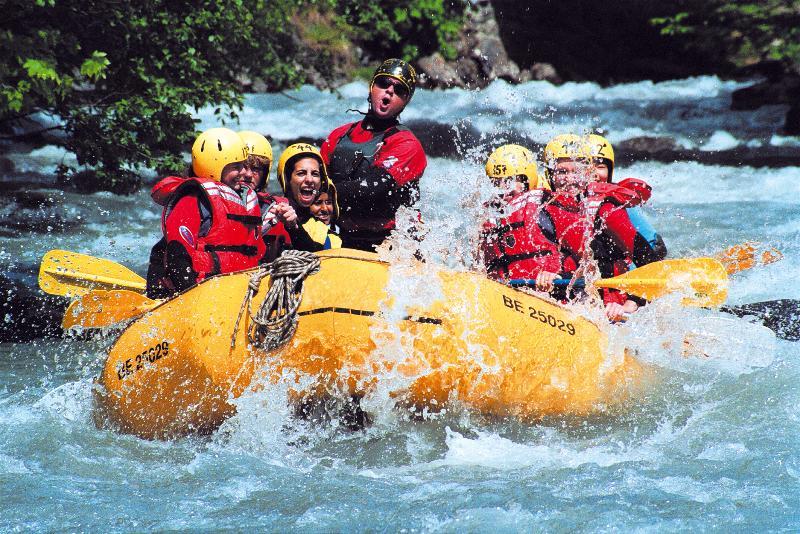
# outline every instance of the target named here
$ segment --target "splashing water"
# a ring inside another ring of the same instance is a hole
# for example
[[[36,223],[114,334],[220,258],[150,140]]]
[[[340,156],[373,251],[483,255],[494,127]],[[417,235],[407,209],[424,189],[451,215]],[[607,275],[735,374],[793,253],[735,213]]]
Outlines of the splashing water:
[[[495,83],[483,91],[418,91],[404,118],[406,122],[425,120],[450,128],[456,151],[429,159],[418,206],[426,229],[422,243],[412,242],[405,232],[416,221],[413,211],[398,216],[400,230],[380,254],[390,262],[389,295],[380,312],[390,320],[374,329],[374,361],[390,362],[378,385],[360,401],[374,421],[362,431],[347,430],[335,405],[320,421],[297,418],[292,400],[292,384],[314,379],[294,376],[260,380],[234,403],[238,412],[213,435],[168,442],[150,442],[94,427],[91,396],[109,340],[82,337],[0,344],[0,499],[4,530],[47,531],[245,530],[304,531],[398,530],[421,531],[502,530],[796,530],[800,525],[799,344],[773,338],[757,325],[710,310],[681,308],[677,298],[666,298],[643,309],[622,326],[607,327],[612,346],[632,348],[649,369],[646,388],[622,409],[583,417],[549,417],[532,424],[480,416],[455,402],[438,414],[411,414],[395,407],[391,394],[414,378],[396,370],[412,354],[411,341],[396,325],[408,305],[422,305],[441,297],[436,269],[470,270],[482,207],[493,191],[483,178],[483,161],[490,150],[506,140],[523,138],[540,143],[558,133],[601,126],[615,144],[636,136],[670,137],[685,148],[800,147],[797,139],[774,136],[786,108],[775,106],[751,112],[728,111],[730,93],[743,84],[707,77],[653,84],[649,82],[602,88],[593,84]],[[800,254],[800,169],[796,165],[770,169],[685,162],[644,162],[619,165],[617,176],[644,177],[655,191],[647,214],[668,243],[671,257],[707,256],[744,240],[760,240],[784,252],[783,261],[734,276],[728,300],[734,304],[800,296],[796,279]],[[49,146],[35,151],[8,154],[29,182],[19,188],[20,175],[1,179],[9,192],[0,202],[0,257],[8,277],[35,284],[35,267],[45,250],[63,248],[117,260],[142,273],[159,232],[159,212],[144,192],[126,198],[102,193],[87,196],[58,191],[50,175],[64,153]],[[342,110],[361,104],[366,86],[353,82],[332,95],[306,86],[291,95],[249,95],[240,127],[270,134],[279,148],[300,135],[318,139],[349,118]],[[478,346],[461,355],[492,370]],[[203,127],[214,125],[211,109],[200,112]],[[414,253],[428,261],[421,270]]]

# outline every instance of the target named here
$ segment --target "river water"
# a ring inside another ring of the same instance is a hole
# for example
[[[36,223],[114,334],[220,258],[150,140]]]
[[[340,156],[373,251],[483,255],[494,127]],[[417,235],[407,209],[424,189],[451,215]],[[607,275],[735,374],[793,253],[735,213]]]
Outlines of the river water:
[[[800,343],[774,339],[744,320],[724,319],[710,358],[683,358],[673,339],[723,317],[719,312],[681,309],[667,298],[610,332],[614,340],[639,349],[641,358],[653,367],[655,380],[624,409],[580,419],[552,418],[536,424],[491,420],[454,405],[445,415],[415,421],[378,402],[370,403],[376,422],[364,431],[346,431],[336,424],[298,422],[290,416],[281,386],[272,386],[237,399],[238,412],[215,435],[155,443],[94,427],[90,392],[110,339],[42,339],[0,344],[0,531],[119,531],[206,530],[455,532],[460,531],[765,531],[800,530]],[[514,87],[499,81],[483,91],[418,91],[403,120],[427,121],[454,133],[456,153],[432,158],[422,182],[421,212],[431,230],[422,246],[432,259],[460,269],[470,267],[470,240],[485,191],[481,159],[503,140],[522,137],[541,144],[557,133],[601,127],[614,144],[642,135],[670,137],[681,147],[707,153],[739,147],[798,150],[800,139],[776,136],[785,106],[738,113],[728,110],[731,92],[743,84],[706,77],[655,84],[648,82],[603,88],[587,83],[554,86],[540,81]],[[783,261],[734,276],[728,301],[735,304],[800,296],[800,167],[761,168],[705,164],[701,161],[619,162],[616,177],[641,176],[655,188],[647,214],[668,243],[671,258],[708,255],[745,240],[759,240],[783,251]],[[158,238],[159,212],[144,192],[125,198],[103,193],[83,195],[59,191],[51,177],[56,165],[69,157],[55,147],[11,150],[16,171],[5,175],[0,206],[0,263],[9,276],[32,285],[32,271],[46,250],[61,248],[113,259],[143,273],[150,247]],[[355,82],[332,94],[307,87],[293,93],[248,96],[241,125],[271,135],[279,148],[299,137],[318,139],[351,117],[344,110],[362,106],[367,86]],[[198,113],[205,127],[216,124],[210,110]],[[6,323],[19,320],[9,312]]]

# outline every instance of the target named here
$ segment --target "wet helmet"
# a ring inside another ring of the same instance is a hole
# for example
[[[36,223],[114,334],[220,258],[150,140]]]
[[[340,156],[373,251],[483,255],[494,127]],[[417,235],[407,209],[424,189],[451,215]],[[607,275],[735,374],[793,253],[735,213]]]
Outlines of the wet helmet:
[[[587,140],[589,147],[590,157],[604,160],[609,170],[609,182],[612,181],[615,159],[613,147],[609,141],[605,137],[595,134],[589,134]]]
[[[248,155],[245,143],[237,133],[227,128],[211,128],[200,134],[195,141],[192,147],[192,165],[194,173],[197,177],[213,180],[220,181],[223,169],[226,165],[245,161]]]
[[[585,138],[575,134],[561,134],[551,139],[544,148],[542,158],[544,162],[545,170],[545,176],[550,186],[553,187],[552,178],[553,172],[559,159],[567,158],[570,159],[581,159],[589,157],[588,145]]]
[[[267,159],[267,169],[264,182],[259,189],[266,189],[271,171],[271,167],[273,162],[273,152],[270,142],[261,134],[254,131],[240,131],[238,134],[245,144],[248,151],[248,159],[255,156],[261,159]]]
[[[311,157],[317,160],[320,164],[321,184],[322,191],[326,191],[331,181],[327,173],[327,170],[321,155],[319,149],[312,145],[305,143],[296,143],[286,148],[282,153],[278,161],[277,174],[278,179],[284,194],[288,194],[288,179],[295,161],[304,157]]]
[[[543,180],[541,184],[538,176],[535,158],[532,152],[526,148],[515,144],[508,144],[500,147],[493,151],[489,157],[485,167],[486,173],[489,178],[505,178],[510,177],[525,176],[528,189],[534,189],[540,187],[546,187]]]
[[[415,70],[412,65],[405,61],[397,58],[386,59],[375,71],[370,82],[370,89],[371,91],[375,81],[378,77],[385,76],[395,79],[402,83],[409,91],[408,101],[412,98],[414,93],[417,81],[417,75]]]

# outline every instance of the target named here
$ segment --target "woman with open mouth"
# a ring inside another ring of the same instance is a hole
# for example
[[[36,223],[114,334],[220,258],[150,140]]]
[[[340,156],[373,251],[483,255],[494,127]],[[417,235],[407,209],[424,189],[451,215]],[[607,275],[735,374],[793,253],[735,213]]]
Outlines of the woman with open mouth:
[[[314,217],[311,211],[311,207],[317,199],[321,192],[333,191],[333,185],[329,178],[319,150],[310,144],[298,143],[286,148],[279,158],[277,173],[279,182],[286,196],[297,215],[297,227],[287,229],[289,241],[283,247],[312,252],[327,249],[341,247],[341,239],[328,225]],[[338,206],[334,208],[338,215]]]

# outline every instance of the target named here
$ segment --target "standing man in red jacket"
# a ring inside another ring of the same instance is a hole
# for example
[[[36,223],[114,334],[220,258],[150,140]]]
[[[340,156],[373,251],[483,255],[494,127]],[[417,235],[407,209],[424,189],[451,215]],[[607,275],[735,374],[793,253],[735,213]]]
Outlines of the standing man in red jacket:
[[[387,237],[395,225],[395,214],[399,207],[412,205],[419,197],[419,180],[428,164],[421,143],[411,131],[399,123],[399,116],[413,96],[416,83],[416,72],[410,64],[400,59],[388,59],[377,68],[370,83],[368,100],[369,110],[361,121],[346,124],[334,130],[322,145],[321,153],[331,179],[335,183],[341,210],[339,222],[343,246],[370,251]]]

